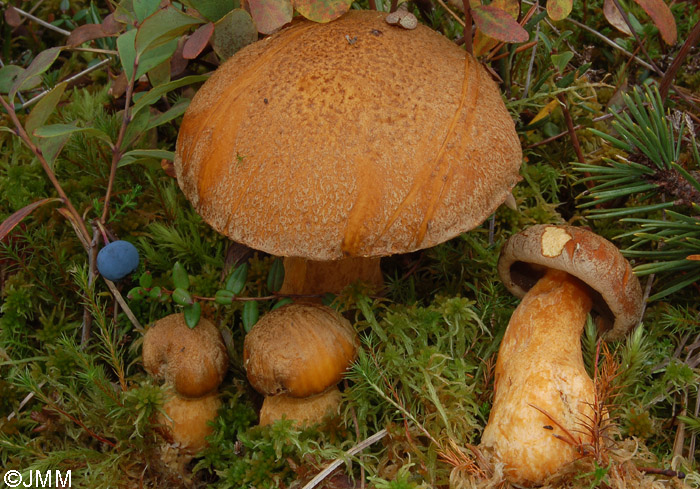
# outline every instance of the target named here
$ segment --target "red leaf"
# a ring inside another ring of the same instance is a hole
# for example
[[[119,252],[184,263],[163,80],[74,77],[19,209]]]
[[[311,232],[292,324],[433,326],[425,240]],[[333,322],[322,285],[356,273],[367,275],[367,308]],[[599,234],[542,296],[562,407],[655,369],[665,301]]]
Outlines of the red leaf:
[[[667,44],[672,45],[676,43],[677,37],[677,32],[675,20],[668,6],[661,0],[635,0],[651,18],[654,23],[659,30],[663,39]]]
[[[13,6],[9,6],[4,12],[5,22],[12,27],[17,27],[22,23],[22,19],[17,11]]]
[[[331,21],[339,17],[348,11],[352,3],[352,0],[294,0],[294,6],[299,13],[306,18],[315,22],[321,22],[323,23]]]
[[[293,8],[290,0],[247,0],[247,6],[259,32],[263,34],[270,34],[291,21],[293,14]]]
[[[195,59],[202,51],[205,48],[214,32],[214,23],[210,22],[199,27],[187,40],[183,48],[182,55],[184,59]]]
[[[51,202],[62,201],[58,198],[45,198],[30,204],[17,211],[11,215],[0,224],[0,241],[4,239],[21,221],[39,207]]]
[[[524,42],[529,39],[529,35],[525,29],[516,22],[508,13],[501,9],[490,5],[486,6],[482,5],[472,9],[472,15],[475,23],[478,29],[488,36],[502,42]]]
[[[484,34],[480,29],[476,29],[473,42],[473,51],[475,56],[485,55],[498,44],[498,41]],[[520,12],[520,4],[519,0],[494,0],[489,5],[503,10],[516,20],[519,16]]]
[[[115,21],[112,13],[105,18],[101,24],[88,24],[82,25],[73,30],[67,39],[66,45],[70,47],[77,47],[85,42],[106,37],[114,36],[120,32],[123,26]]]
[[[632,34],[620,11],[615,4],[613,0],[604,0],[604,5],[603,12],[605,17],[609,23],[620,31],[624,33],[629,36],[633,35]]]
[[[570,13],[572,9],[573,5],[573,0],[547,0],[547,11],[549,16],[552,20],[557,21],[565,19]]]

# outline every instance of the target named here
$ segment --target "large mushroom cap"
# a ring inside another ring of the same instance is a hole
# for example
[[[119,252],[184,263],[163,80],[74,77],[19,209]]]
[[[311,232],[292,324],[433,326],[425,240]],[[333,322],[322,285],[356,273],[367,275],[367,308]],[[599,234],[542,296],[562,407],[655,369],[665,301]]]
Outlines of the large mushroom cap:
[[[246,47],[222,65],[197,93],[184,116],[178,139],[175,164],[179,185],[202,217],[219,232],[236,241],[279,256],[294,256],[317,260],[333,260],[348,256],[381,256],[434,246],[478,225],[502,203],[519,178],[521,150],[515,130],[495,83],[476,61],[443,36],[422,25],[411,31],[388,25],[381,12],[352,11],[328,25],[302,21],[269,38]]]
[[[188,397],[199,397],[215,390],[222,381],[228,366],[228,355],[221,334],[215,325],[205,318],[201,319],[196,327],[191,329],[187,325],[182,314],[172,314],[157,321],[145,334],[143,345],[143,366],[154,377],[162,377],[173,384],[178,394]]]
[[[498,272],[506,288],[516,296],[522,298],[527,292],[544,274],[547,268],[562,270],[580,279],[593,290],[594,311],[600,315],[598,325],[607,335],[608,339],[620,338],[641,319],[643,302],[641,287],[628,262],[614,244],[590,231],[578,227],[547,225],[535,225],[511,237],[503,247],[498,264]]]
[[[292,304],[273,311],[263,316],[246,337],[244,344],[244,363],[249,381],[257,391],[267,395],[287,394],[293,397],[306,397],[317,394],[338,383],[345,371],[355,358],[358,345],[357,335],[350,323],[338,313],[329,307],[311,304]]]

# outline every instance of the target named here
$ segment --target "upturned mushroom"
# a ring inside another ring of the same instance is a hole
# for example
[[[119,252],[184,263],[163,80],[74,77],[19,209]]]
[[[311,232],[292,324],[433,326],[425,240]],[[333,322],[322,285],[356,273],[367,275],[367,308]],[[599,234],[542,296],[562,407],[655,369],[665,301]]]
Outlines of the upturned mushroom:
[[[584,428],[593,418],[592,406],[595,400],[595,385],[584,369],[580,337],[591,309],[595,315],[598,328],[608,340],[620,338],[641,319],[642,305],[641,287],[629,264],[613,244],[589,231],[571,226],[537,225],[511,237],[502,250],[498,265],[498,271],[506,287],[515,295],[523,298],[511,318],[499,351],[495,371],[495,392],[489,421],[483,433],[482,442],[505,467],[506,479],[518,485],[536,485],[580,457],[577,445],[592,441]]]
[[[243,49],[221,66],[197,93],[184,116],[178,138],[174,164],[181,189],[205,221],[222,234],[255,249],[286,258],[283,294],[314,294],[336,292],[356,280],[382,284],[378,257],[417,250],[438,244],[480,225],[507,197],[518,180],[522,154],[514,125],[495,83],[475,59],[440,34],[421,24],[411,31],[385,23],[386,14],[374,11],[351,11],[327,25],[303,21]]]
[[[205,318],[201,318],[196,328],[189,328],[185,322],[183,314],[172,314],[157,321],[146,333],[144,337],[142,354],[144,367],[154,377],[164,379],[171,387],[170,396],[163,405],[163,414],[159,415],[158,420],[165,428],[176,449],[175,454],[176,465],[180,468],[186,460],[206,445],[206,437],[214,431],[208,422],[215,420],[220,403],[216,391],[223,379],[228,366],[228,354],[220,332],[214,324]],[[163,452],[164,460],[171,458],[172,451],[166,448]]]
[[[292,304],[266,314],[246,336],[244,344],[244,364],[248,378],[254,388],[265,396],[260,416],[260,425],[269,424],[283,417],[294,419],[299,425],[311,421],[317,421],[325,414],[337,408],[341,398],[337,385],[343,374],[355,358],[358,345],[358,338],[350,323],[338,313],[329,307],[311,304]]]

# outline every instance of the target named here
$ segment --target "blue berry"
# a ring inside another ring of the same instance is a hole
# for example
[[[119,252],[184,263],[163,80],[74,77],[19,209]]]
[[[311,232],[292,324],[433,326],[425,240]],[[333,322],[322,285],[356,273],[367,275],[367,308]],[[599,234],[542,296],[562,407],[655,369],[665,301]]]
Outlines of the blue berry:
[[[100,274],[111,281],[115,281],[123,278],[135,270],[139,263],[139,255],[137,250],[130,242],[119,240],[108,244],[100,250],[97,256],[97,267]]]

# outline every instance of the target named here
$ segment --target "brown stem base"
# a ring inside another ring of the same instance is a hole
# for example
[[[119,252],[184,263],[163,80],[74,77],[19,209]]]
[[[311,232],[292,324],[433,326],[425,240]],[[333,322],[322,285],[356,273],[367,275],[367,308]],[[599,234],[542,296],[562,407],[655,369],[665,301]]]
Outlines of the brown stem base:
[[[285,279],[280,292],[282,294],[299,294],[304,295],[332,293],[339,293],[346,286],[360,280],[378,288],[383,285],[383,279],[380,268],[380,258],[348,258],[336,261],[325,262],[308,260],[301,258],[288,257],[284,259]]]

